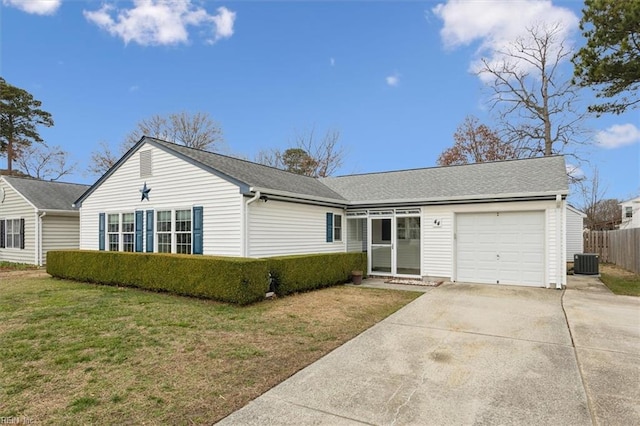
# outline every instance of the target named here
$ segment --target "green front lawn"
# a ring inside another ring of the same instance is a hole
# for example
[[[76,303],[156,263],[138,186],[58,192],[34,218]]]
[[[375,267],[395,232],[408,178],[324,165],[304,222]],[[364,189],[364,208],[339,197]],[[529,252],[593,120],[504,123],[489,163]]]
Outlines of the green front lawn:
[[[247,307],[239,307],[216,302],[123,288],[88,285],[48,278],[13,278],[0,279],[0,418],[18,417],[30,419],[33,423],[114,424],[212,424],[416,298],[418,293],[341,286],[258,303]]]
[[[619,295],[640,296],[640,275],[623,277],[602,273],[601,278],[602,282],[613,292]]]
[[[613,293],[621,295],[640,296],[640,275],[634,273],[612,264],[602,264],[600,267],[601,276],[601,280]]]

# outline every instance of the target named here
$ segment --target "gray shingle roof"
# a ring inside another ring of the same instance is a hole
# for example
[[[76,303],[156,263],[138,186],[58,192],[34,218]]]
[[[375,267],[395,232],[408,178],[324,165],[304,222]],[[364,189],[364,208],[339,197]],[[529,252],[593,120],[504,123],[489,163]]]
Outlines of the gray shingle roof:
[[[344,198],[317,179],[300,175],[248,161],[200,150],[194,149],[153,138],[146,137],[146,141],[160,145],[172,151],[177,152],[196,162],[216,170],[236,181],[243,183],[250,187],[264,190],[281,191],[302,196],[335,200],[341,202],[345,202]]]
[[[427,201],[497,198],[520,194],[568,193],[568,184],[564,156],[538,158],[421,169],[354,175],[321,179],[322,182],[353,203],[379,202],[384,203],[396,200],[413,201]]]
[[[41,210],[62,210],[70,211],[77,210],[71,206],[89,187],[88,185],[47,181],[11,176],[3,176],[4,179],[17,191],[36,207]]]

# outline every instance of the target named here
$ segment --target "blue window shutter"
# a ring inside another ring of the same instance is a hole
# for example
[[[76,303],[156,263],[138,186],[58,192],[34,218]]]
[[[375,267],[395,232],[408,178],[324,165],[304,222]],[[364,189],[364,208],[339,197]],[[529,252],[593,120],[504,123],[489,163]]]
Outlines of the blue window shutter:
[[[105,214],[100,212],[99,217],[99,250],[105,250]]]
[[[135,252],[143,252],[143,232],[144,228],[143,219],[143,214],[144,212],[140,210],[135,212]]]
[[[24,249],[25,247],[25,221],[24,219],[20,219],[20,249]]]
[[[6,240],[5,231],[5,221],[4,219],[0,219],[0,248],[5,248],[5,238]]]
[[[147,210],[146,213],[146,252],[153,252],[154,248],[154,210]]]
[[[193,251],[192,249],[193,254],[203,254],[203,207],[193,207]]]
[[[326,242],[333,242],[333,213],[326,213]]]

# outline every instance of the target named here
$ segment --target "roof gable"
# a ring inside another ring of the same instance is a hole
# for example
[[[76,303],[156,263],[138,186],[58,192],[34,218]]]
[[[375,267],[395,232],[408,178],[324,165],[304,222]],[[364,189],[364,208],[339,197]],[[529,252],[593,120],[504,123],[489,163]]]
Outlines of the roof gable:
[[[18,193],[37,209],[42,210],[74,211],[73,202],[84,192],[89,188],[89,186],[80,184],[40,180],[36,179],[11,176],[3,176],[2,178]]]

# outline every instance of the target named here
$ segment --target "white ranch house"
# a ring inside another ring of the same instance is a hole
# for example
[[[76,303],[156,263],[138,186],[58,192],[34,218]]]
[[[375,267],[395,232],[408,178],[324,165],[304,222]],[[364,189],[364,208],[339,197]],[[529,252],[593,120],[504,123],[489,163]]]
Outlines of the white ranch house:
[[[380,276],[443,278],[451,281],[561,288],[566,281],[566,198],[568,190],[565,162],[561,156],[447,167],[441,167],[316,179],[302,176],[247,161],[193,149],[145,136],[75,202],[80,214],[80,249],[183,253],[253,257],[329,252],[366,251],[369,259],[368,274]]]
[[[72,207],[74,201],[88,189],[88,185],[65,183],[10,176],[0,176],[0,261],[41,265],[45,262],[47,251],[55,249],[77,249],[79,245],[79,211]]]

